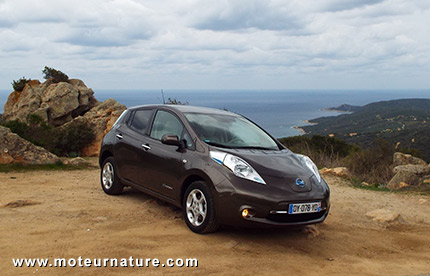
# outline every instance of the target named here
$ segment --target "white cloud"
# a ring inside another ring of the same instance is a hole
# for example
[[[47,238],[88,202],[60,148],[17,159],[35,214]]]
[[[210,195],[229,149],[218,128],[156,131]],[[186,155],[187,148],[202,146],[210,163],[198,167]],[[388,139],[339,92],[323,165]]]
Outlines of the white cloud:
[[[429,88],[430,80],[421,72],[430,70],[430,3],[425,0],[419,1],[387,0],[383,1],[359,0],[300,1],[266,0],[202,1],[194,0],[174,1],[139,0],[45,1],[3,0],[0,4],[0,56],[2,60],[0,88],[9,88],[10,82],[24,75],[33,78],[40,78],[42,68],[46,65],[62,70],[72,77],[78,77],[94,88],[311,88],[387,88],[387,83],[393,88]]]

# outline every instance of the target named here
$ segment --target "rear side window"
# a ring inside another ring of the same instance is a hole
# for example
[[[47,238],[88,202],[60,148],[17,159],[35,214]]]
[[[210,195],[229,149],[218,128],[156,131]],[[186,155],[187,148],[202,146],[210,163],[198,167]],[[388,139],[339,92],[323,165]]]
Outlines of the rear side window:
[[[128,112],[128,110],[123,111],[122,113],[115,122],[113,126],[112,127],[112,128],[116,127],[121,120],[126,117],[126,115]]]
[[[131,127],[137,131],[141,132],[141,133],[145,134],[148,126],[150,122],[151,117],[153,112],[153,110],[136,110],[131,123],[130,126]]]

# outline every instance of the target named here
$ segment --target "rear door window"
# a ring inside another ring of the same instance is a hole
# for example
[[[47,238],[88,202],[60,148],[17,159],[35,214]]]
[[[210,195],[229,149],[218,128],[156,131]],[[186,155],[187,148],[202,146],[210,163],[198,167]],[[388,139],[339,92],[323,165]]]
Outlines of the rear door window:
[[[144,109],[146,110],[138,110],[134,112],[134,115],[130,124],[130,127],[139,132],[143,134],[147,133],[148,126],[150,122],[152,116],[153,110],[149,109]]]

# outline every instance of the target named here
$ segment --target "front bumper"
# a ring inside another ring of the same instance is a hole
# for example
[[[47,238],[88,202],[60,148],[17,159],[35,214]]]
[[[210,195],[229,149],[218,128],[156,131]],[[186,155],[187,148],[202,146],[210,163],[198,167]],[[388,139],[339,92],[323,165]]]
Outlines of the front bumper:
[[[215,201],[216,201],[217,218],[220,224],[248,227],[271,226],[288,226],[314,224],[323,222],[327,218],[330,208],[330,192],[326,183],[322,179],[322,183],[313,183],[310,191],[299,193],[287,188],[278,189],[269,185],[263,185],[255,183],[235,177],[225,180],[215,187],[216,191]],[[288,214],[289,205],[296,203],[304,203],[317,202],[321,201],[321,211],[315,213],[293,214]],[[250,215],[246,217],[242,217],[242,212],[245,208],[249,210]]]

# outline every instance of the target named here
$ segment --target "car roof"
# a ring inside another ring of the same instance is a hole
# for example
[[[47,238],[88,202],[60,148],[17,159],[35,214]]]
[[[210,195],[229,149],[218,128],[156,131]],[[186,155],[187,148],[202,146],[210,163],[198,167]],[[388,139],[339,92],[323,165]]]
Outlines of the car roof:
[[[148,108],[165,108],[178,111],[182,113],[191,113],[210,114],[217,114],[224,115],[237,116],[241,116],[241,115],[231,112],[225,110],[212,108],[195,106],[187,105],[175,105],[163,104],[160,104],[156,105],[146,105],[134,106],[127,109],[132,110],[145,107]]]

